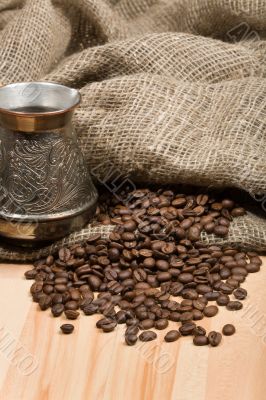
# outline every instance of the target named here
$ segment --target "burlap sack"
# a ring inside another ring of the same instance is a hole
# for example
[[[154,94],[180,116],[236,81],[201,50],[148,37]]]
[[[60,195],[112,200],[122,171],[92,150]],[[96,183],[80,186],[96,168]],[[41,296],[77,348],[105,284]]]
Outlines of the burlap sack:
[[[84,153],[95,178],[103,182],[107,170],[111,168],[136,181],[164,183],[180,183],[218,187],[234,187],[243,189],[252,195],[261,195],[256,204],[261,210],[266,209],[266,164],[265,159],[266,137],[266,0],[35,0],[2,0],[0,6],[0,81],[7,83],[16,81],[45,80],[54,81],[81,89],[83,101],[75,116],[75,123]],[[234,221],[226,243],[266,251],[266,221],[262,211],[262,217],[251,213]],[[47,254],[49,248],[30,252],[1,247],[0,257],[11,260],[31,260]],[[92,231],[99,230],[106,235],[111,227],[89,227],[53,245],[53,249],[64,243],[74,243],[87,237]],[[203,239],[213,243],[217,238],[202,235]]]

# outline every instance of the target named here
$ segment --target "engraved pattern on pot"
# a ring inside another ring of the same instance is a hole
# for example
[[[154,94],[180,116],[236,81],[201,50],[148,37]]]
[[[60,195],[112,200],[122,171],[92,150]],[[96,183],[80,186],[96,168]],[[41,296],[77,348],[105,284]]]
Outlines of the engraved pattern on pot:
[[[6,138],[1,142],[1,169],[3,168],[1,179],[2,192],[6,194],[0,198],[0,206],[5,214],[13,213],[41,215],[57,212],[62,212],[80,208],[88,202],[94,194],[91,190],[91,179],[83,160],[76,142],[69,138],[64,138],[59,134],[44,132],[46,133],[35,134],[33,138],[23,133],[18,133],[12,142]]]

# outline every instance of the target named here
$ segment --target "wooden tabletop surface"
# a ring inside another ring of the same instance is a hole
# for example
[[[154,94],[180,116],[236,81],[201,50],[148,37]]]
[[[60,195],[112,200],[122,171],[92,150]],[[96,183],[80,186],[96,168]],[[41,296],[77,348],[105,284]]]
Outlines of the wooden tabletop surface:
[[[200,324],[209,330],[221,330],[225,323],[234,323],[238,331],[233,337],[224,337],[222,343],[218,348],[194,347],[190,338],[182,338],[176,343],[163,343],[164,330],[156,341],[129,347],[123,344],[123,328],[119,327],[114,333],[101,333],[94,327],[97,318],[82,316],[75,323],[75,332],[71,335],[63,335],[59,333],[59,326],[65,321],[63,317],[55,319],[51,317],[49,311],[41,312],[31,300],[29,293],[31,282],[24,279],[23,275],[27,267],[22,265],[0,265],[0,400],[158,400],[264,400],[266,391],[266,256],[261,272],[249,276],[243,287],[247,289],[249,294],[242,311],[230,312],[223,308],[216,317],[200,321]]]

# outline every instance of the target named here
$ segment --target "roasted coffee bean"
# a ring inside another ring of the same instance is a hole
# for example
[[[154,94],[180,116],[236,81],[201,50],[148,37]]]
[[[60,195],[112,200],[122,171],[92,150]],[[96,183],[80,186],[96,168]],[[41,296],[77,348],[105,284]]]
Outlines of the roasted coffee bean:
[[[217,346],[221,343],[222,337],[222,336],[219,332],[211,331],[208,335],[208,339],[209,343],[212,347],[216,347]]]
[[[102,324],[101,328],[103,332],[108,333],[113,331],[117,325],[117,322],[113,320],[110,320],[107,324],[107,322],[103,324]]]
[[[246,266],[246,269],[248,273],[255,273],[260,271],[260,266],[261,265],[257,264],[251,262],[251,263]]]
[[[167,333],[164,338],[165,342],[173,342],[177,340],[181,337],[180,332],[176,330],[172,330],[168,332]]]
[[[65,310],[64,312],[67,319],[73,320],[77,319],[80,314],[78,311],[72,310]]]
[[[54,305],[53,305],[51,309],[52,314],[54,317],[58,317],[63,313],[64,309],[64,305],[59,303]]]
[[[68,310],[78,310],[79,307],[78,302],[77,302],[73,300],[66,302],[65,305],[65,309]]]
[[[139,324],[139,328],[143,330],[147,330],[153,328],[154,326],[154,320],[150,319],[146,319],[142,320]]]
[[[188,231],[188,239],[193,242],[199,240],[200,236],[200,232],[201,233],[199,228],[198,227],[194,225],[195,226],[190,227]]]
[[[180,282],[185,284],[193,281],[194,279],[193,275],[190,273],[181,273],[178,277],[178,279]]]
[[[169,323],[168,324],[168,320],[166,319],[157,319],[159,320],[155,321],[154,326],[157,330],[162,330],[167,328]]]
[[[169,316],[169,320],[176,322],[179,322],[180,320],[180,316],[182,315],[178,312],[171,312]]]
[[[117,312],[116,315],[116,320],[118,324],[122,324],[126,323],[127,318],[127,314],[126,311],[121,310]]]
[[[213,232],[216,236],[221,237],[226,237],[228,234],[229,230],[227,226],[222,225],[218,225],[214,227]]]
[[[209,344],[209,341],[208,337],[207,337],[203,335],[198,335],[193,338],[193,344],[197,346],[204,346]]]
[[[45,295],[41,297],[39,301],[39,306],[42,311],[44,311],[48,309],[51,305],[52,304],[52,300],[51,296],[47,295]]]
[[[193,320],[196,321],[203,319],[204,316],[202,312],[196,309],[195,308],[192,312],[193,316]]]
[[[135,334],[126,334],[125,337],[125,341],[127,345],[131,346],[135,345],[138,339],[137,335]]]
[[[157,280],[160,282],[165,282],[171,280],[171,274],[168,272],[161,272],[157,273]]]
[[[151,331],[146,331],[142,332],[139,336],[139,340],[143,342],[146,342],[154,340],[157,338],[157,334],[155,332]]]
[[[229,296],[225,294],[221,294],[216,301],[218,305],[222,306],[226,306],[229,302],[230,301],[230,297]]]
[[[217,306],[213,305],[209,306],[208,306],[204,308],[203,312],[206,317],[211,317],[215,316],[218,312],[219,311]]]
[[[203,311],[206,305],[206,301],[205,303],[202,299],[196,299],[198,300],[194,300],[193,303],[193,307],[198,310],[201,311]]]
[[[33,283],[30,290],[32,295],[34,295],[38,293],[42,292],[43,286],[43,282],[38,281],[34,283]]]
[[[247,296],[247,291],[243,288],[240,288],[236,289],[233,293],[234,297],[238,300],[244,300]]]
[[[63,334],[71,334],[74,330],[74,326],[71,324],[63,324],[60,328]]]
[[[180,317],[180,321],[183,322],[185,322],[193,320],[193,312],[191,311],[185,311],[187,312],[183,312]]]
[[[231,324],[227,324],[223,327],[222,331],[223,335],[228,336],[229,336],[233,335],[236,331],[235,327],[233,327],[235,326]]]
[[[97,313],[98,309],[98,306],[94,304],[90,303],[91,304],[88,304],[83,307],[83,311],[85,315],[92,315],[96,313]]]
[[[182,297],[185,299],[196,300],[198,298],[198,294],[196,290],[192,289],[184,289],[182,293]]]
[[[215,301],[219,298],[220,294],[219,292],[207,292],[209,293],[205,293],[204,296],[208,301]]]
[[[89,284],[91,288],[91,289],[95,291],[98,290],[102,282],[100,278],[94,275],[89,275],[87,279]]]
[[[98,329],[102,329],[104,327],[102,326],[108,325],[113,322],[114,322],[114,320],[109,318],[101,318],[101,319],[97,321],[96,326]]]
[[[202,336],[206,335],[206,331],[203,327],[199,326],[197,326],[193,331],[193,335],[196,336]]]
[[[196,324],[192,322],[187,322],[183,324],[179,329],[179,331],[183,337],[184,336],[191,335],[193,331],[196,327]]]
[[[245,213],[246,213],[244,208],[240,207],[236,208],[235,208],[231,211],[231,215],[234,217],[239,217],[245,215]]]
[[[212,292],[212,288],[209,286],[204,284],[200,284],[198,285],[197,285],[196,289],[198,293],[203,295],[204,294],[211,292]]]
[[[37,271],[34,269],[26,271],[24,275],[27,280],[30,280],[35,279],[36,275],[37,275]]]
[[[232,293],[234,289],[234,288],[229,285],[225,283],[221,283],[219,286],[219,291],[220,291],[224,294],[232,294]]]
[[[229,302],[226,306],[226,308],[230,311],[235,311],[239,310],[243,308],[243,304],[239,301],[229,301]]]

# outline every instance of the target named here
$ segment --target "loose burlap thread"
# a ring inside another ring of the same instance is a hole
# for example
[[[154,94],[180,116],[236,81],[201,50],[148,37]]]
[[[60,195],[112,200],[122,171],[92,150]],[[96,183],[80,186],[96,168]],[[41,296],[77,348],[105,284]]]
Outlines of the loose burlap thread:
[[[254,195],[261,195],[257,205],[263,210],[266,206],[266,164],[265,160],[266,130],[266,0],[41,0],[2,0],[0,6],[0,81],[6,84],[17,81],[47,80],[65,84],[82,90],[83,102],[75,114],[74,122],[86,160],[97,179],[104,180],[107,168],[113,168],[134,181],[164,184],[189,184],[211,188],[236,187]],[[224,243],[262,251],[266,251],[266,222],[264,216],[249,214],[233,221],[229,237],[225,240],[203,234],[203,240],[213,243]],[[44,256],[62,244],[77,243],[97,231],[106,236],[112,227],[88,227],[49,247],[36,251],[22,250],[1,246],[0,257],[8,260],[29,261]]]

